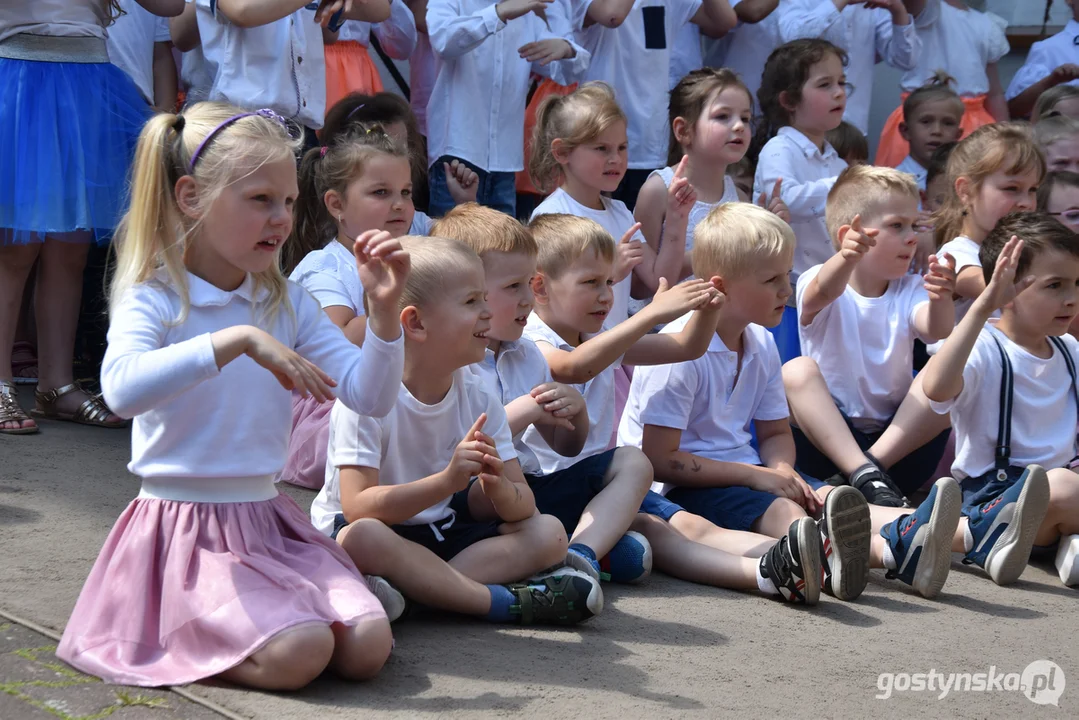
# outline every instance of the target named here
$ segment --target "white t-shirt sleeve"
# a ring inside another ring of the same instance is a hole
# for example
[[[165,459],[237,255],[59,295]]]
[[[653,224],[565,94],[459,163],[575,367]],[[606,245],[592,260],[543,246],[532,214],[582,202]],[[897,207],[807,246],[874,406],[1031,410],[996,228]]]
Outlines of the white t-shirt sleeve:
[[[985,24],[989,28],[988,47],[988,63],[996,63],[1010,52],[1010,45],[1007,39],[1005,28],[1007,26],[997,22],[998,16],[991,13],[985,13],[986,18],[991,21]]]
[[[770,332],[765,334],[768,350],[769,376],[760,402],[753,416],[754,420],[766,421],[779,420],[788,418],[790,414],[782,377],[782,361],[773,337]]]
[[[487,399],[487,419],[482,431],[494,440],[496,450],[502,460],[506,461],[517,458],[517,453],[514,447],[507,416],[500,399],[495,392],[485,389],[484,393]]]
[[[961,237],[945,243],[937,253],[938,257],[942,257],[944,253],[950,254],[955,261],[955,273],[957,274],[967,267],[973,266],[981,269],[982,265],[979,256],[980,247],[972,241]]]
[[[382,425],[378,419],[364,415],[360,415],[339,404],[331,416],[334,424],[334,454],[326,461],[336,467],[353,466],[373,468],[377,470],[381,467],[382,451]]]
[[[842,294],[835,300],[827,305],[818,312],[810,323],[804,325],[801,321],[802,309],[806,290],[811,282],[819,273],[824,265],[817,265],[810,268],[799,276],[796,287],[796,307],[799,319],[799,325],[803,332],[820,327],[825,323],[835,307],[843,298]]]
[[[691,20],[703,4],[703,0],[666,0],[667,12],[671,13],[671,21],[670,28],[672,31],[667,42],[672,42],[676,36],[679,29]]]
[[[334,264],[324,264],[318,269],[313,268],[296,275],[292,279],[303,287],[318,301],[321,308],[336,307],[341,306],[350,308],[358,315],[364,315],[363,307],[356,308],[349,289],[341,277],[341,268]]]
[[[641,425],[651,425],[685,430],[688,426],[694,401],[700,389],[698,369],[693,361],[637,369],[637,372],[644,372],[639,393],[639,414]]]
[[[941,415],[950,413],[954,410],[961,412],[968,407],[979,392],[987,392],[986,388],[981,387],[982,378],[986,375],[986,370],[992,362],[999,365],[1001,361],[993,340],[987,337],[987,330],[983,330],[972,350],[963,371],[963,388],[955,398],[943,402],[930,401],[930,406],[933,411]],[[990,392],[999,392],[999,388],[989,388]]]
[[[162,17],[155,17],[154,36],[154,42],[171,42],[171,37],[168,18]]]

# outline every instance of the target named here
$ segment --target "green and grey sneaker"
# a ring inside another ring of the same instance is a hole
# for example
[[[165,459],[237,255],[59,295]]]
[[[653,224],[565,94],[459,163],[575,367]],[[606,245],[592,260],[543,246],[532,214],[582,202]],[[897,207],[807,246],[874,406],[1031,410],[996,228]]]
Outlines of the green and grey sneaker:
[[[603,606],[603,595],[599,583],[587,574],[567,568],[562,568],[548,575],[532,577],[527,583],[511,584],[506,586],[514,595],[517,601],[510,609],[521,625],[543,624],[573,625],[599,614]]]

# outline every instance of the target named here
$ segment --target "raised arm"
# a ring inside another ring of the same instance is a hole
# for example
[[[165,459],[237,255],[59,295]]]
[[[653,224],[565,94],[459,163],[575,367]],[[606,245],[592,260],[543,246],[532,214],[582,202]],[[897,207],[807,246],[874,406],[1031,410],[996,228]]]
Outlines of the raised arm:
[[[760,22],[766,18],[778,8],[779,0],[742,0],[733,8],[739,21],[748,24],[755,24]]]
[[[201,41],[197,21],[197,9],[195,3],[187,3],[182,13],[178,16],[170,18],[169,22],[170,34],[174,46],[182,52],[188,52],[201,45]]]
[[[152,14],[163,17],[174,17],[180,15],[185,9],[185,0],[136,0],[141,6]]]
[[[697,25],[703,34],[713,38],[721,38],[737,24],[738,19],[728,0],[703,0],[702,5],[692,17],[691,22]]]
[[[819,313],[843,294],[857,265],[868,250],[876,244],[875,238],[880,231],[874,228],[862,228],[860,215],[855,217],[851,225],[841,227],[839,232],[842,239],[840,250],[825,262],[818,273],[809,281],[802,296],[799,311],[799,320],[802,326],[809,326]]]
[[[416,23],[411,10],[402,0],[392,0],[390,8],[391,13],[389,20],[374,25],[371,30],[376,36],[388,56],[398,60],[408,60],[415,48],[417,40],[417,30]]]

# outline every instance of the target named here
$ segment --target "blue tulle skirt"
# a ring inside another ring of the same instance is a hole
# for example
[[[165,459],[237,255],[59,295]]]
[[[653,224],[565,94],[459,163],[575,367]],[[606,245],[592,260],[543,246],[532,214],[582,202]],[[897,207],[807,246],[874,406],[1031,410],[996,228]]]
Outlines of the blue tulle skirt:
[[[106,243],[127,205],[129,169],[138,135],[152,111],[125,72],[108,63],[87,64],[31,61],[0,58],[0,244],[39,242],[47,235],[70,240],[74,231],[91,231],[95,242]]]

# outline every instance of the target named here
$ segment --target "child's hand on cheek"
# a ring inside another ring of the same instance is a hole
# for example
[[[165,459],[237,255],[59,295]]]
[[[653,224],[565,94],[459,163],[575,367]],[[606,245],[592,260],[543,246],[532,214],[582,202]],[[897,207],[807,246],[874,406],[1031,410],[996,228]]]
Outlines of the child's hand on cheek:
[[[641,228],[641,223],[635,223],[626,232],[616,246],[613,281],[617,283],[628,277],[632,270],[644,260],[644,248],[640,240],[634,238]]]
[[[950,254],[945,253],[940,259],[935,255],[930,255],[928,259],[929,270],[924,276],[924,286],[929,296],[931,302],[953,301],[956,279],[954,270],[955,262]]]

